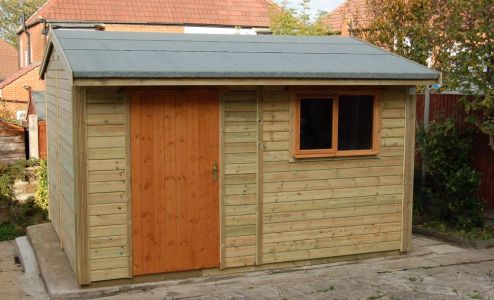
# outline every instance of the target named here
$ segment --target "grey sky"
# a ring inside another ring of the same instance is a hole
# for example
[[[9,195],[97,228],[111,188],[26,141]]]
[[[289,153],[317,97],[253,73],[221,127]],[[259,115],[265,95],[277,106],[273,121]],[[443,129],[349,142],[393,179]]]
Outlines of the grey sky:
[[[344,0],[311,0],[310,2],[311,6],[311,10],[313,14],[317,13],[320,10],[326,11],[330,11],[336,7],[340,4],[344,2]],[[300,6],[301,0],[292,0],[288,2],[290,2],[290,6],[298,9]],[[275,0],[276,2],[281,3],[284,1],[282,0]]]

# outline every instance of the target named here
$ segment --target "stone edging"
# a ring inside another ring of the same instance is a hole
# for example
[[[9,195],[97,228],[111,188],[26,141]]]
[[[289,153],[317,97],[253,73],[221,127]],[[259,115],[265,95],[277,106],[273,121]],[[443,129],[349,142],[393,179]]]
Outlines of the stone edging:
[[[441,240],[460,245],[461,246],[478,249],[484,249],[494,247],[494,239],[484,240],[471,240],[464,238],[459,237],[440,232],[430,228],[421,227],[417,226],[413,226],[413,233],[421,234],[424,235],[436,238]]]

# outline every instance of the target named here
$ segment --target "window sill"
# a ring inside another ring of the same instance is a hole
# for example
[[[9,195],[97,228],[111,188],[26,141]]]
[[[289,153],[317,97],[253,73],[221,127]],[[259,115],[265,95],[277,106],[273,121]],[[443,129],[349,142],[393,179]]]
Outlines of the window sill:
[[[289,162],[314,161],[337,160],[344,160],[367,159],[380,159],[379,152],[375,151],[349,151],[347,152],[340,152],[329,154],[316,154],[318,155],[310,154],[295,154],[289,157]]]

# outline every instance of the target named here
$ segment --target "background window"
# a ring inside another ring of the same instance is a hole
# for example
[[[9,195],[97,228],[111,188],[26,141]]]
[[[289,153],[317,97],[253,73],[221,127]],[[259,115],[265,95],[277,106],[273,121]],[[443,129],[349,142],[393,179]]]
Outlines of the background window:
[[[374,105],[374,97],[367,95],[340,95],[338,105],[339,105],[338,114],[338,150],[365,150],[373,148],[373,127]]]
[[[333,119],[332,121],[333,109],[333,99],[329,98],[304,98],[300,100],[300,150],[330,149],[333,147],[332,143]]]

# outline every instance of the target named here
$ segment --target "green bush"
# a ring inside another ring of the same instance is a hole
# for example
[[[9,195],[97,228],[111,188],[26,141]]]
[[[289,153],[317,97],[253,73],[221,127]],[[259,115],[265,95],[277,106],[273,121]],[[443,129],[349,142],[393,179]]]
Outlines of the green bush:
[[[0,241],[3,241],[12,240],[24,234],[24,230],[20,227],[14,224],[0,224]]]
[[[27,163],[24,159],[13,163],[0,162],[0,199],[3,201],[11,201],[14,197],[14,184],[16,180],[23,180],[26,175],[25,167],[26,169]]]
[[[472,132],[460,132],[452,119],[432,121],[427,131],[421,128],[417,136],[419,154],[425,159],[426,188],[421,188],[421,176],[416,176],[415,202],[416,208],[415,213],[423,218],[445,222],[448,227],[457,230],[468,230],[478,227],[483,227],[485,223],[484,219],[483,202],[479,196],[480,178],[480,173],[471,167],[471,158]]]
[[[39,167],[37,172],[38,182],[37,188],[35,194],[35,205],[47,214],[48,208],[48,183],[47,160],[41,160],[39,164]]]

